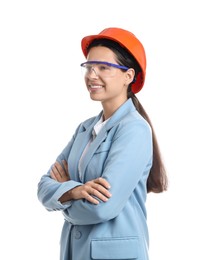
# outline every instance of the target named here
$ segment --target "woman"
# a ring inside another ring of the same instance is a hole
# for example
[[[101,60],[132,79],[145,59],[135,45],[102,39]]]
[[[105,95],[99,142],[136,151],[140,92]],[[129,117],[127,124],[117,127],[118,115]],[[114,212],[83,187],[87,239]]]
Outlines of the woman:
[[[160,193],[167,189],[167,178],[152,125],[148,117],[135,94],[141,90],[144,84],[146,68],[146,59],[144,49],[140,41],[129,31],[119,28],[107,28],[98,34],[85,37],[81,41],[82,49],[87,61],[81,64],[85,72],[84,79],[91,99],[101,102],[103,109],[98,115],[88,119],[79,125],[70,141],[57,158],[55,163],[50,168],[47,174],[42,177],[38,185],[38,198],[48,211],[58,210],[62,212],[65,218],[61,236],[60,260],[120,259],[129,259],[148,260],[148,245],[149,241],[145,203],[148,192]]]

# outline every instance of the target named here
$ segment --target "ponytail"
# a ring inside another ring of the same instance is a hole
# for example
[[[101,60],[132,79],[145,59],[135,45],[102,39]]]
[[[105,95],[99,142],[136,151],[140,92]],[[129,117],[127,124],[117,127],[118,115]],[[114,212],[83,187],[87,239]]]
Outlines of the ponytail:
[[[165,168],[162,160],[160,151],[156,136],[151,122],[146,112],[143,107],[140,103],[138,99],[135,95],[135,94],[130,91],[128,93],[128,98],[132,99],[134,105],[141,116],[148,122],[150,126],[152,131],[153,151],[153,162],[147,181],[147,192],[162,193],[160,192],[166,191],[168,186],[168,182]]]

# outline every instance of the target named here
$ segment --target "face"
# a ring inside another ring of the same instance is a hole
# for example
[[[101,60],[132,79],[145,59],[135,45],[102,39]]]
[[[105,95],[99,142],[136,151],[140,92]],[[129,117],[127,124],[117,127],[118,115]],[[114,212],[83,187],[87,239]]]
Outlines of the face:
[[[88,73],[85,74],[85,82],[88,90],[90,94],[91,99],[95,100],[100,101],[104,104],[110,104],[115,106],[119,104],[120,105],[127,100],[127,89],[128,85],[132,82],[134,74],[133,69],[130,69],[122,71],[121,69],[110,67],[109,71],[106,66],[96,64],[92,66],[90,65],[88,68]],[[87,61],[96,61],[107,62],[117,64],[116,57],[113,51],[106,47],[101,46],[97,46],[90,49],[87,57]]]

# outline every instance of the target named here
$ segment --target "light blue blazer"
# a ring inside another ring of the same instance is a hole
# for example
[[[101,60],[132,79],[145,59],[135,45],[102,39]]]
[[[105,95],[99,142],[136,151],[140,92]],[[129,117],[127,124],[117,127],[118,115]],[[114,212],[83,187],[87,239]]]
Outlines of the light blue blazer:
[[[93,127],[100,119],[102,112],[97,116],[89,119],[79,125],[70,141],[59,156],[57,157],[57,161],[67,160],[70,174],[71,180],[64,183],[60,183],[53,180],[50,176],[50,168],[47,174],[42,176],[38,186],[38,198],[47,210],[52,211],[61,211],[65,218],[60,241],[60,260],[122,259],[148,260],[148,245],[149,241],[145,203],[147,194],[146,183],[152,163],[152,138],[151,129],[147,122],[142,118],[135,108],[131,99],[128,99],[112,116],[93,141],[83,159],[79,169],[78,164],[84,149],[91,138]],[[68,203],[61,204],[58,200],[62,195],[69,190],[90,180],[100,177],[101,176],[110,183],[111,187],[110,191],[113,196],[106,202],[101,202],[97,205],[92,204],[85,200],[75,200]]]

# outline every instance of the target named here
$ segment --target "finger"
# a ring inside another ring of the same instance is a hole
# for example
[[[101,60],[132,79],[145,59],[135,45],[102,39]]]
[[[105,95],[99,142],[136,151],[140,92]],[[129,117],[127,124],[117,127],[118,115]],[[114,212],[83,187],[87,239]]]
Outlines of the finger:
[[[95,197],[104,202],[107,202],[108,200],[111,196],[109,193],[107,196],[104,194],[95,189],[94,188],[91,192],[91,195]]]
[[[69,177],[68,169],[68,165],[66,160],[62,160],[63,166],[65,173],[66,176]]]
[[[55,163],[52,168],[52,171],[55,176],[56,180],[59,182],[66,182],[64,181],[68,180],[65,176],[64,170],[62,168],[59,163]]]
[[[85,198],[86,200],[93,204],[97,204],[95,205],[99,204],[99,201],[93,197],[89,194],[87,193],[86,197]]]
[[[55,163],[52,168],[52,171],[56,177],[57,178],[61,179],[62,177],[58,168],[59,167],[56,167]]]
[[[51,169],[50,174],[51,178],[57,181],[57,179],[53,171]]]
[[[84,199],[91,203],[95,204],[99,204],[99,201],[95,198],[92,196],[91,195],[90,188],[85,185],[81,185],[83,186],[79,186],[73,189],[72,190],[73,199]]]
[[[54,166],[57,170],[57,172],[59,172],[61,176],[65,174],[65,172],[62,166],[59,162],[56,161],[54,164]]]
[[[66,161],[64,159],[62,162],[62,166],[59,162],[55,162],[55,164],[54,164],[57,170],[57,171],[60,175],[61,181],[66,181],[70,179],[69,177],[68,170],[68,166]],[[65,164],[64,166],[64,162],[66,162]]]
[[[93,196],[101,200],[102,201],[106,202],[112,195],[111,194],[108,190],[101,185],[90,181],[91,182],[87,182],[83,187],[84,191],[85,194],[89,193],[88,194]]]
[[[96,191],[109,198],[111,197],[111,194],[109,190],[102,185],[97,183],[93,183],[93,185],[91,187]]]
[[[111,187],[110,183],[105,179],[101,177],[100,177],[96,179],[95,178],[94,182],[104,186],[106,189],[110,189]]]
[[[60,176],[60,180],[62,181],[66,181],[70,179],[69,178],[68,172],[66,172],[62,165],[60,163],[56,162],[54,165],[57,171],[56,172],[57,174],[58,172]]]

